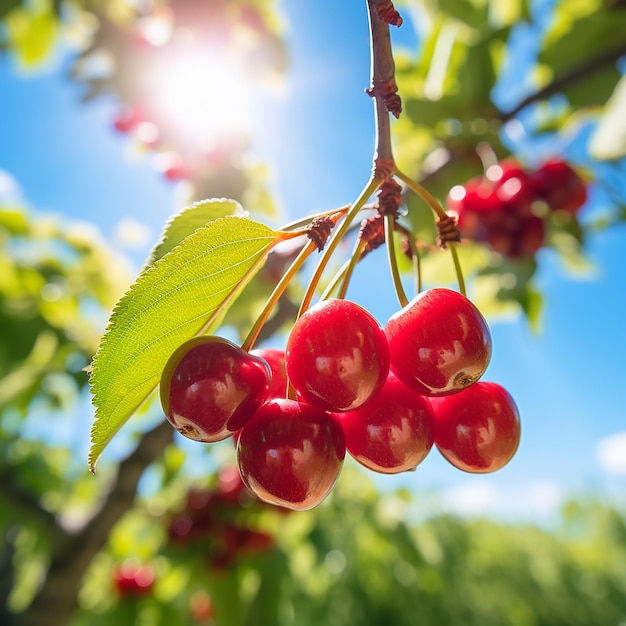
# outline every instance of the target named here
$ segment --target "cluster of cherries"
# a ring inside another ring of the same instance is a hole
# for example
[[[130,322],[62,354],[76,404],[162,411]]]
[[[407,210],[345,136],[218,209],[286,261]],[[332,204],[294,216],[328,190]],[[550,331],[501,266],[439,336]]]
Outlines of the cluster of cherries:
[[[457,185],[450,190],[447,200],[447,208],[458,216],[458,226],[464,238],[486,243],[495,251],[507,257],[518,259],[532,257],[546,242],[546,217],[551,213],[559,212],[569,218],[574,217],[587,200],[586,184],[568,163],[558,158],[546,162],[534,170],[526,169],[514,160],[502,161],[487,168],[483,176],[475,177],[463,185]]]
[[[227,466],[220,469],[217,484],[211,489],[191,488],[187,494],[185,504],[181,511],[176,512],[168,521],[167,533],[170,544],[179,548],[189,547],[200,552],[207,561],[207,565],[215,572],[227,571],[240,559],[271,550],[276,543],[272,534],[251,527],[248,515],[242,517],[242,512],[253,513],[260,507],[269,506],[262,503],[249,492],[243,483],[236,466]]]
[[[486,321],[470,300],[458,292],[444,288],[434,288],[421,293],[388,320],[384,329],[366,309],[346,299],[322,300],[300,316],[292,328],[284,350],[244,350],[221,337],[203,336],[189,340],[175,351],[164,368],[160,390],[162,404],[168,420],[182,435],[201,442],[216,442],[232,436],[236,442],[238,468],[245,485],[263,501],[295,510],[307,510],[317,505],[331,492],[342,467],[346,450],[363,466],[381,473],[394,473],[414,469],[426,456],[434,444],[448,461],[465,472],[488,473],[503,467],[513,457],[520,440],[519,412],[509,392],[494,382],[477,382],[486,370],[491,356],[491,337]]]

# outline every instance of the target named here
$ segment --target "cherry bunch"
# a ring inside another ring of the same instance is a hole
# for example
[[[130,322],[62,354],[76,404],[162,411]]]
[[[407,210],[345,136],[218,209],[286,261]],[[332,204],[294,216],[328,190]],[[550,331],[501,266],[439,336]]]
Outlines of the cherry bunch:
[[[586,184],[566,161],[552,158],[533,171],[525,168],[515,160],[506,160],[487,167],[483,176],[473,178],[463,185],[457,185],[450,190],[447,200],[447,208],[458,216],[458,226],[463,237],[486,243],[495,251],[507,257],[517,259],[532,257],[546,242],[546,218],[551,214],[558,213],[569,219],[574,218],[587,199]]]
[[[167,520],[167,533],[169,544],[177,548],[190,548],[201,553],[208,567],[217,572],[226,571],[240,559],[271,550],[275,544],[274,535],[257,529],[251,523],[251,516],[269,505],[259,501],[245,486],[236,466],[227,466],[220,469],[216,485],[212,489],[193,488],[188,491],[183,508]]]
[[[202,336],[189,340],[173,353],[164,370],[160,390],[162,404],[168,420],[182,435],[201,442],[216,442],[232,436],[236,442],[238,468],[245,485],[264,502],[303,511],[319,504],[331,491],[342,468],[346,450],[363,466],[381,473],[395,473],[416,468],[435,444],[446,460],[464,471],[482,473],[498,470],[512,458],[520,441],[519,411],[507,391],[493,382],[478,382],[486,370],[491,356],[491,335],[485,319],[471,301],[459,292],[443,288],[434,288],[421,293],[388,320],[384,328],[362,306],[345,299],[324,299],[299,316],[287,339],[285,350],[252,350],[248,352],[221,337]]]

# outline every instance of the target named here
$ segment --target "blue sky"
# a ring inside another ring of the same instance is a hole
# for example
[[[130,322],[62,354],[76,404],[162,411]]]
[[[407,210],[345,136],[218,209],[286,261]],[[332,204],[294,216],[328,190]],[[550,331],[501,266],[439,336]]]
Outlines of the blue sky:
[[[485,378],[501,383],[514,395],[522,414],[523,434],[521,449],[509,466],[494,475],[473,477],[455,470],[433,452],[414,473],[379,480],[381,485],[404,485],[422,492],[440,488],[441,506],[464,511],[488,511],[503,515],[533,516],[549,512],[565,495],[600,491],[617,498],[626,486],[626,432],[622,367],[626,344],[623,248],[626,244],[626,227],[619,226],[590,237],[587,251],[597,270],[592,278],[576,279],[567,273],[550,251],[541,252],[538,280],[546,300],[542,331],[534,335],[523,320],[492,323],[494,357]],[[326,1],[305,3],[287,1],[291,66],[288,91],[280,98],[267,97],[256,109],[255,140],[257,155],[272,162],[272,185],[286,219],[353,201],[369,177],[373,145],[372,103],[364,93],[369,81],[365,3],[355,0],[339,3]],[[177,203],[177,188],[154,172],[148,158],[132,156],[127,140],[111,130],[112,104],[103,102],[80,106],[78,87],[64,78],[62,57],[49,72],[20,79],[6,55],[0,58],[0,168],[14,176],[26,201],[37,210],[96,222],[109,240],[124,244],[119,224],[140,222],[140,239],[129,253],[139,265]],[[359,266],[349,293],[383,322],[398,306],[388,282],[385,256],[380,250]],[[396,34],[403,45],[414,45],[414,36],[408,23]],[[330,6],[336,13],[335,21],[321,20]],[[380,277],[376,290],[372,290],[373,278]]]

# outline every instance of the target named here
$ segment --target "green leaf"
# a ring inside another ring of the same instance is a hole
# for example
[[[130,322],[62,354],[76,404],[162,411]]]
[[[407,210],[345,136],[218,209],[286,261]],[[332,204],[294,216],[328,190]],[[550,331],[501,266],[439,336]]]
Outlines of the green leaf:
[[[93,361],[90,382],[96,413],[91,435],[89,462],[92,471],[99,456],[112,437],[157,387],[164,366],[172,352],[188,338],[215,330],[225,312],[263,263],[269,250],[282,234],[260,223],[241,217],[225,217],[211,222],[189,235],[179,245],[141,273],[136,281],[115,307],[106,332]]]
[[[186,237],[199,228],[216,219],[229,216],[238,217],[243,217],[247,214],[236,200],[214,198],[195,203],[182,211],[175,216],[167,223],[161,239],[151,253],[148,264],[151,265],[180,243]]]
[[[590,139],[589,146],[590,154],[595,158],[601,160],[618,160],[626,155],[626,117],[624,113],[626,109],[626,76],[623,76],[618,83],[611,97],[607,103],[603,114],[595,130]]]
[[[7,34],[8,45],[21,67],[25,69],[31,69],[45,62],[52,52],[57,40],[59,32],[59,24],[58,19],[49,3],[31,3],[39,6],[17,7],[7,14],[5,22],[5,27]]]

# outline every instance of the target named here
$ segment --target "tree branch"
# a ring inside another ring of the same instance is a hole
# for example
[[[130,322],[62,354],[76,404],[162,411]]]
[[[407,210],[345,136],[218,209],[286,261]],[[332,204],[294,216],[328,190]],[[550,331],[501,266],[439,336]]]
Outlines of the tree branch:
[[[368,15],[369,19],[371,52],[371,85],[367,92],[374,100],[375,110],[376,144],[374,156],[374,178],[385,181],[390,176],[394,166],[392,149],[389,113],[393,114],[397,119],[401,112],[401,101],[397,93],[398,89],[395,79],[395,65],[393,57],[389,29],[389,22],[384,20],[381,12],[381,8],[388,10],[390,3],[379,0],[367,0]],[[401,20],[392,23],[401,24]]]
[[[13,478],[13,468],[9,466],[4,468],[0,474],[0,497],[11,505],[24,513],[30,519],[36,520],[48,534],[52,534],[52,539],[56,540],[65,534],[59,524],[55,515],[44,507],[34,493],[16,482]],[[18,474],[17,469],[14,474]]]
[[[173,430],[169,424],[164,421],[143,436],[134,451],[120,463],[115,480],[105,500],[95,514],[78,532],[67,535],[65,540],[58,543],[55,547],[45,579],[29,608],[22,614],[15,616],[13,626],[67,626],[75,610],[81,580],[93,559],[105,545],[114,526],[134,504],[138,483],[144,471],[153,461],[157,459],[172,440]]]
[[[623,56],[626,55],[626,46],[621,46],[620,48],[606,52],[573,69],[569,72],[555,79],[553,82],[522,100],[516,107],[509,111],[502,113],[499,117],[502,122],[508,121],[514,117],[525,108],[534,103],[543,100],[552,95],[563,91],[566,87],[579,81],[591,75],[600,70],[613,65]]]

